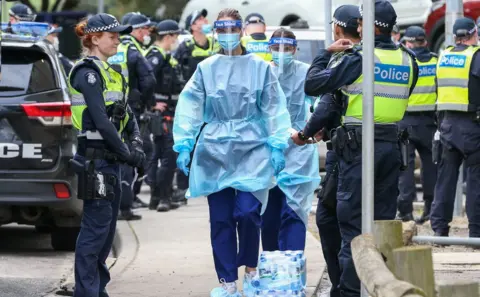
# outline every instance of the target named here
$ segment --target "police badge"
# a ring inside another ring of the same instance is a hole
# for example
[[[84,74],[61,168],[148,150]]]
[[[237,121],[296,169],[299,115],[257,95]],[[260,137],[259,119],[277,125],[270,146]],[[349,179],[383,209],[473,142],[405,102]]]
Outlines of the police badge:
[[[87,74],[87,81],[90,85],[94,85],[96,83],[96,79],[94,73],[91,73],[91,72]]]

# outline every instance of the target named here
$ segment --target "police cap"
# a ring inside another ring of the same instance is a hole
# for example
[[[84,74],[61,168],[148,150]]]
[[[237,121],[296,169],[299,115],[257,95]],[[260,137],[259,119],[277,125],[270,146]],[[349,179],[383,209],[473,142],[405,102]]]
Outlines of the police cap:
[[[9,11],[9,15],[16,18],[20,21],[34,21],[36,17],[36,15],[32,12],[31,8],[26,5],[21,3],[16,3],[18,4],[13,5]]]
[[[136,14],[138,14],[138,12],[129,12],[125,14],[121,19],[121,23],[122,25],[126,25],[130,23],[129,22],[132,16]]]
[[[104,13],[100,13],[95,15],[88,19],[87,24],[84,30],[85,34],[99,32],[113,32],[123,34],[127,34],[132,31],[132,27],[128,25],[121,25],[113,15]]]
[[[128,21],[129,23],[132,27],[134,29],[145,27],[148,27],[152,25],[152,23],[148,17],[140,13],[136,13],[132,15]]]
[[[375,26],[379,27],[388,28],[392,30],[395,24],[397,19],[397,15],[390,1],[384,0],[375,0]],[[359,9],[362,17],[363,17],[363,4]]]
[[[406,41],[412,42],[417,41],[422,42],[426,40],[426,34],[425,30],[421,27],[417,26],[411,26],[406,29],[403,39]]]
[[[201,17],[205,17],[209,14],[208,13],[206,9],[201,9],[203,10],[197,10],[193,12],[186,18],[185,27],[186,30],[189,30],[190,28],[195,22],[197,20]]]
[[[157,34],[160,35],[179,34],[180,34],[182,30],[180,29],[178,24],[176,21],[172,20],[163,20],[156,25],[155,29]]]
[[[473,20],[469,18],[463,17],[458,19],[457,19],[453,27],[453,33],[455,37],[466,37],[470,36],[477,31],[477,26]]]
[[[265,20],[263,16],[261,14],[257,13],[252,13],[248,15],[247,16],[245,19],[245,25],[253,24],[258,23],[260,23],[265,24]]]
[[[361,18],[361,17],[358,6],[354,5],[342,5],[336,9],[333,15],[332,22],[333,23],[341,27],[346,28],[357,28],[358,26],[358,19]]]

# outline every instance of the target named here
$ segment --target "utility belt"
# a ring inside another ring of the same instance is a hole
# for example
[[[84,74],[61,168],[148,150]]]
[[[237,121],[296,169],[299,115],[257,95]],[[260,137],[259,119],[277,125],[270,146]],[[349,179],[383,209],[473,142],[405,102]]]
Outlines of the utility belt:
[[[163,101],[170,101],[168,100],[178,101],[179,95],[166,95],[158,93],[155,93],[154,96],[156,100]]]
[[[105,148],[105,144],[102,135],[97,131],[87,131],[80,133],[77,137],[77,142],[78,146],[77,150],[77,154],[83,157],[87,160],[104,160],[112,164],[119,162],[118,156]]]
[[[445,117],[462,118],[469,119],[475,122],[480,122],[480,111],[474,112],[469,112],[453,111],[445,110],[447,111],[443,111],[444,115],[444,119]]]
[[[332,148],[338,156],[344,159],[348,163],[353,162],[356,155],[361,152],[362,142],[362,125],[343,125],[331,131],[330,134]],[[388,125],[376,124],[374,128],[374,140],[387,142],[398,143],[406,147],[408,146],[408,134],[406,130],[399,134],[397,125]],[[402,162],[401,169],[404,167],[407,156],[402,157]],[[402,154],[407,151],[405,149],[401,149]]]
[[[115,193],[114,188],[118,181],[116,175],[102,173],[95,170],[94,159],[90,160],[86,160],[84,164],[74,159],[70,159],[69,164],[72,169],[78,176],[77,198],[81,200],[90,200],[105,199],[111,201],[115,198]]]
[[[406,111],[404,114],[404,116],[422,116],[431,117],[435,117],[435,111]]]

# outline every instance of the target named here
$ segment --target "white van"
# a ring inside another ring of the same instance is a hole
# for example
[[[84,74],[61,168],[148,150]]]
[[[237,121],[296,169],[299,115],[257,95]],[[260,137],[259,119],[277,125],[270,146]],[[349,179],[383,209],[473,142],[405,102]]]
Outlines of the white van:
[[[204,9],[208,10],[208,17],[211,23],[216,19],[219,12],[224,8],[236,8],[244,18],[249,14],[254,12],[262,14],[266,21],[267,25],[274,26],[287,26],[301,19],[307,21],[310,26],[324,26],[324,6],[325,0],[279,0],[275,1],[263,0],[190,0],[185,7],[181,17],[180,23],[183,27],[187,16],[194,11]],[[432,4],[432,0],[390,0],[396,11],[398,16],[397,22],[401,29],[413,25],[423,25],[427,18]],[[346,4],[360,5],[364,0],[332,0],[333,12],[337,7]]]

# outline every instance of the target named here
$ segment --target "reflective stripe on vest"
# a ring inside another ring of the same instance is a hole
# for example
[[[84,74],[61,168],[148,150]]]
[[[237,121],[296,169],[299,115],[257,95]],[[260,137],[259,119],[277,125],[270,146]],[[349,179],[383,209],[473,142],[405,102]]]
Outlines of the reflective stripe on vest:
[[[220,47],[218,43],[214,43],[212,37],[207,37],[209,43],[209,47],[207,49],[203,49],[197,46],[193,39],[187,40],[186,43],[187,47],[191,47],[193,46],[191,57],[198,58],[206,58],[211,56],[217,53],[220,49]]]
[[[436,57],[432,57],[429,61],[425,62],[416,61],[418,65],[419,71],[418,80],[413,92],[410,97],[408,104],[407,111],[411,112],[420,111],[435,111],[437,97],[436,90],[436,67],[438,59]]]
[[[374,123],[395,123],[401,120],[407,107],[410,89],[413,79],[413,69],[412,58],[403,49],[392,50],[376,49],[375,50],[375,60],[374,75],[375,79],[374,88]],[[343,121],[346,123],[356,123],[361,122],[362,118],[363,84],[363,73],[352,85],[342,87],[342,91],[348,98],[348,106]]]
[[[256,40],[254,39],[250,36],[246,36],[241,39],[242,44],[246,49],[249,53],[253,53],[257,55],[263,59],[264,60],[268,62],[272,61],[272,55],[269,49],[268,43],[269,39],[260,40]]]
[[[110,106],[116,102],[124,99],[124,90],[125,92],[125,100],[127,100],[128,86],[123,87],[124,81],[121,74],[112,69],[108,63],[97,60],[90,60],[84,59],[76,63],[72,69],[71,73],[68,80],[69,90],[72,95],[71,105],[72,119],[73,126],[78,130],[82,132],[83,130],[82,124],[83,114],[87,108],[87,106],[83,94],[74,89],[71,84],[71,74],[75,72],[74,69],[85,63],[90,63],[86,61],[93,61],[97,67],[105,85],[104,86],[103,96],[106,106]],[[129,119],[128,112],[125,117],[121,122],[119,131],[119,136],[124,129]]]
[[[121,40],[123,45],[126,45],[127,47],[131,45],[135,46],[135,47],[144,57],[146,54],[146,50],[134,37],[130,35],[125,35],[127,36],[122,36]]]
[[[469,93],[468,86],[471,64],[474,55],[480,48],[476,46],[470,46],[462,51],[452,51],[453,48],[447,48],[441,55],[438,62],[437,69],[438,98],[437,105],[437,110],[444,110],[461,111],[465,112],[469,111]]]
[[[117,49],[117,54],[116,54],[108,59],[108,63],[113,64],[117,64],[121,66],[122,75],[125,77],[127,83],[129,83],[129,79],[128,62],[128,45],[126,44],[119,44],[118,48]]]

